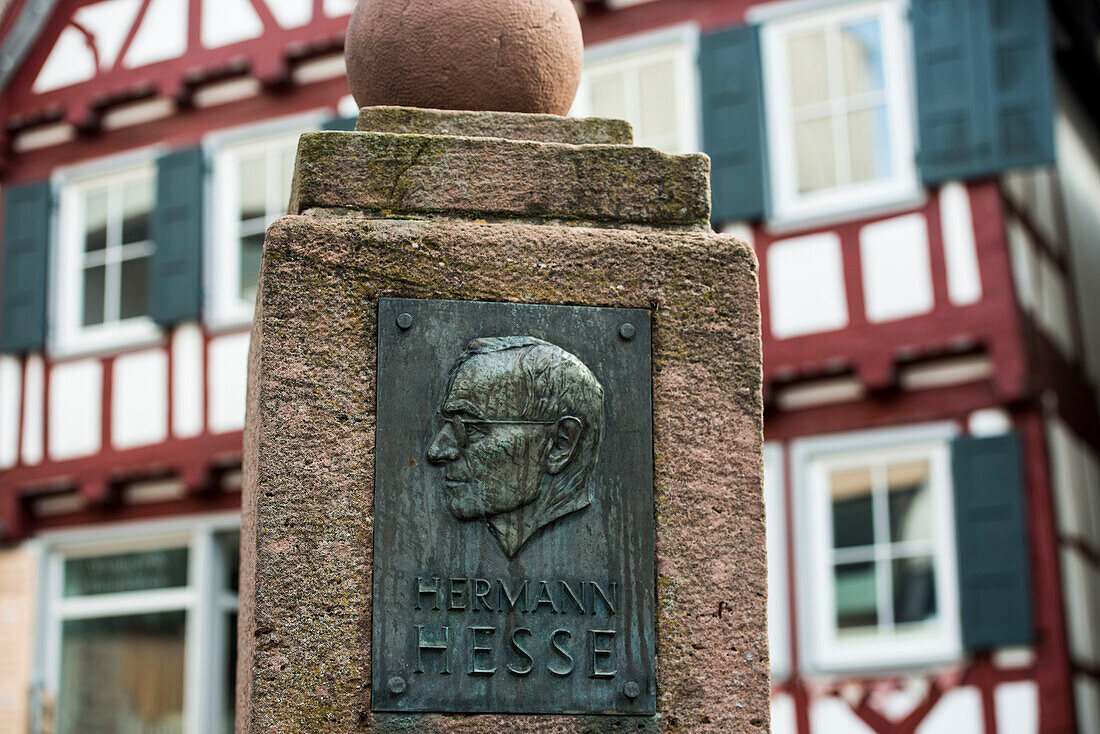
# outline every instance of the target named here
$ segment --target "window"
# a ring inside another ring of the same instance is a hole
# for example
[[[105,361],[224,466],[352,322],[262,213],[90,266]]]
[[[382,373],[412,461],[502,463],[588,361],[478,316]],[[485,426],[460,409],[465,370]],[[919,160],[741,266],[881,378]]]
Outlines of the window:
[[[235,516],[211,520],[161,523],[136,530],[130,527],[76,534],[64,533],[46,541],[49,548],[45,680],[56,707],[54,714],[58,734],[112,734],[116,732],[155,732],[162,734],[202,731],[227,734],[233,731],[239,533]]]
[[[587,50],[583,76],[571,114],[580,117],[592,116],[625,119],[633,125],[636,145],[659,148],[671,154],[698,151],[696,55],[697,35],[696,29],[684,27],[632,38],[624,42],[613,42]]]
[[[902,3],[890,0],[845,5],[809,15],[786,16],[764,23],[762,30],[766,103],[775,220],[793,222],[833,216],[842,211],[887,206],[919,196],[911,119],[907,40],[902,28]]]
[[[148,316],[147,293],[148,263],[155,246],[151,238],[150,225],[155,199],[155,167],[149,163],[104,174],[82,177],[63,177],[61,186],[59,255],[56,276],[58,299],[56,317],[55,347],[64,353],[122,345],[156,338],[159,331]]]
[[[261,137],[252,136],[222,145],[215,153],[214,212],[214,234],[210,251],[210,320],[217,325],[246,324],[252,316],[265,231],[275,219],[285,214],[289,199],[298,137],[309,128],[298,128],[288,131],[284,129]]]
[[[823,671],[942,661],[959,656],[961,647],[959,629],[949,444],[950,427],[926,427],[799,441],[796,450],[800,469],[799,487],[808,547],[800,548],[804,562],[802,575],[810,587],[808,597],[815,612],[804,614],[811,638],[814,662]]]

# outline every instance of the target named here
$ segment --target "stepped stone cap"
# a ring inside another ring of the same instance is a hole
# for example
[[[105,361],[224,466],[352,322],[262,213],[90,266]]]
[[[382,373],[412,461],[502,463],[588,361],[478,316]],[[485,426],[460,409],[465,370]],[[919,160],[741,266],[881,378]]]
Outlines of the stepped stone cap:
[[[359,0],[349,21],[345,43],[348,83],[359,106],[392,105],[447,109],[566,114],[570,108],[580,80],[583,57],[583,44],[578,16],[570,0]]]
[[[456,111],[390,106],[377,106],[360,109],[355,131],[402,134],[443,135],[470,137],[490,137],[543,142],[555,142],[573,144],[601,144],[630,145],[634,142],[631,124],[624,120],[605,118],[574,118],[555,115],[498,112]]]
[[[321,132],[304,134],[300,138],[289,214],[316,208],[345,208],[393,214],[434,214],[473,218],[501,218],[579,221],[617,225],[676,226],[709,230],[710,200],[710,159],[703,154],[671,155],[650,148],[602,144],[579,145],[498,138],[368,132]]]

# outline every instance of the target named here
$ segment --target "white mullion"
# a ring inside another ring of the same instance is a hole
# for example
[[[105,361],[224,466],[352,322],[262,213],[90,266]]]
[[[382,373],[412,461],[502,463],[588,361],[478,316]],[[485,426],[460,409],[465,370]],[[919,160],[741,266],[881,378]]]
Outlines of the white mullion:
[[[185,587],[174,589],[163,589],[67,598],[59,598],[55,603],[54,610],[59,619],[69,619],[114,616],[123,616],[181,609],[192,602],[195,594],[189,589]]]
[[[124,261],[151,255],[153,250],[153,243],[149,240],[128,244],[120,246],[118,257],[118,262],[124,262]]]
[[[213,670],[211,666],[212,656],[211,634],[214,628],[212,601],[214,596],[212,586],[216,583],[215,552],[212,528],[204,523],[192,538],[189,560],[189,578],[194,594],[188,608],[185,647],[184,710],[185,732],[200,732],[209,731],[211,697],[203,694],[203,683],[212,679]]]
[[[894,627],[894,618],[892,592],[892,569],[889,539],[889,517],[885,465],[880,463],[872,467],[872,499],[875,545],[876,584],[877,602],[879,606],[879,628],[892,633]]]
[[[834,564],[846,564],[875,561],[877,557],[877,546],[872,545],[868,546],[859,546],[843,548],[833,548],[833,560]]]
[[[831,109],[833,118],[834,162],[836,166],[837,187],[849,184],[851,180],[851,163],[849,159],[848,126],[845,105],[845,90],[843,84],[843,71],[840,54],[842,50],[840,44],[838,23],[825,28],[826,50]]]

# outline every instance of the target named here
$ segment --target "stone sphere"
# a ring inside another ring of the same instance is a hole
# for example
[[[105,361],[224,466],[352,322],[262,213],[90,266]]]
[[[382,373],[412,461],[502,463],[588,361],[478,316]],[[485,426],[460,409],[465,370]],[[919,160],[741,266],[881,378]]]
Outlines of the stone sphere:
[[[583,44],[579,21],[571,0],[359,0],[350,18],[345,46],[348,79],[352,94],[360,107],[390,105],[459,110],[567,114],[579,84],[583,60]]]

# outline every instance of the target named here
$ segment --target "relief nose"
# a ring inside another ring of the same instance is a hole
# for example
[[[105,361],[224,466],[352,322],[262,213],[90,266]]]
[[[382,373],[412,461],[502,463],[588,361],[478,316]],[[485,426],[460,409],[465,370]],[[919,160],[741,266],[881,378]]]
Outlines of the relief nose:
[[[427,452],[427,457],[430,462],[437,464],[458,459],[458,448],[457,443],[451,431],[448,426],[445,426],[437,432],[431,443]]]

